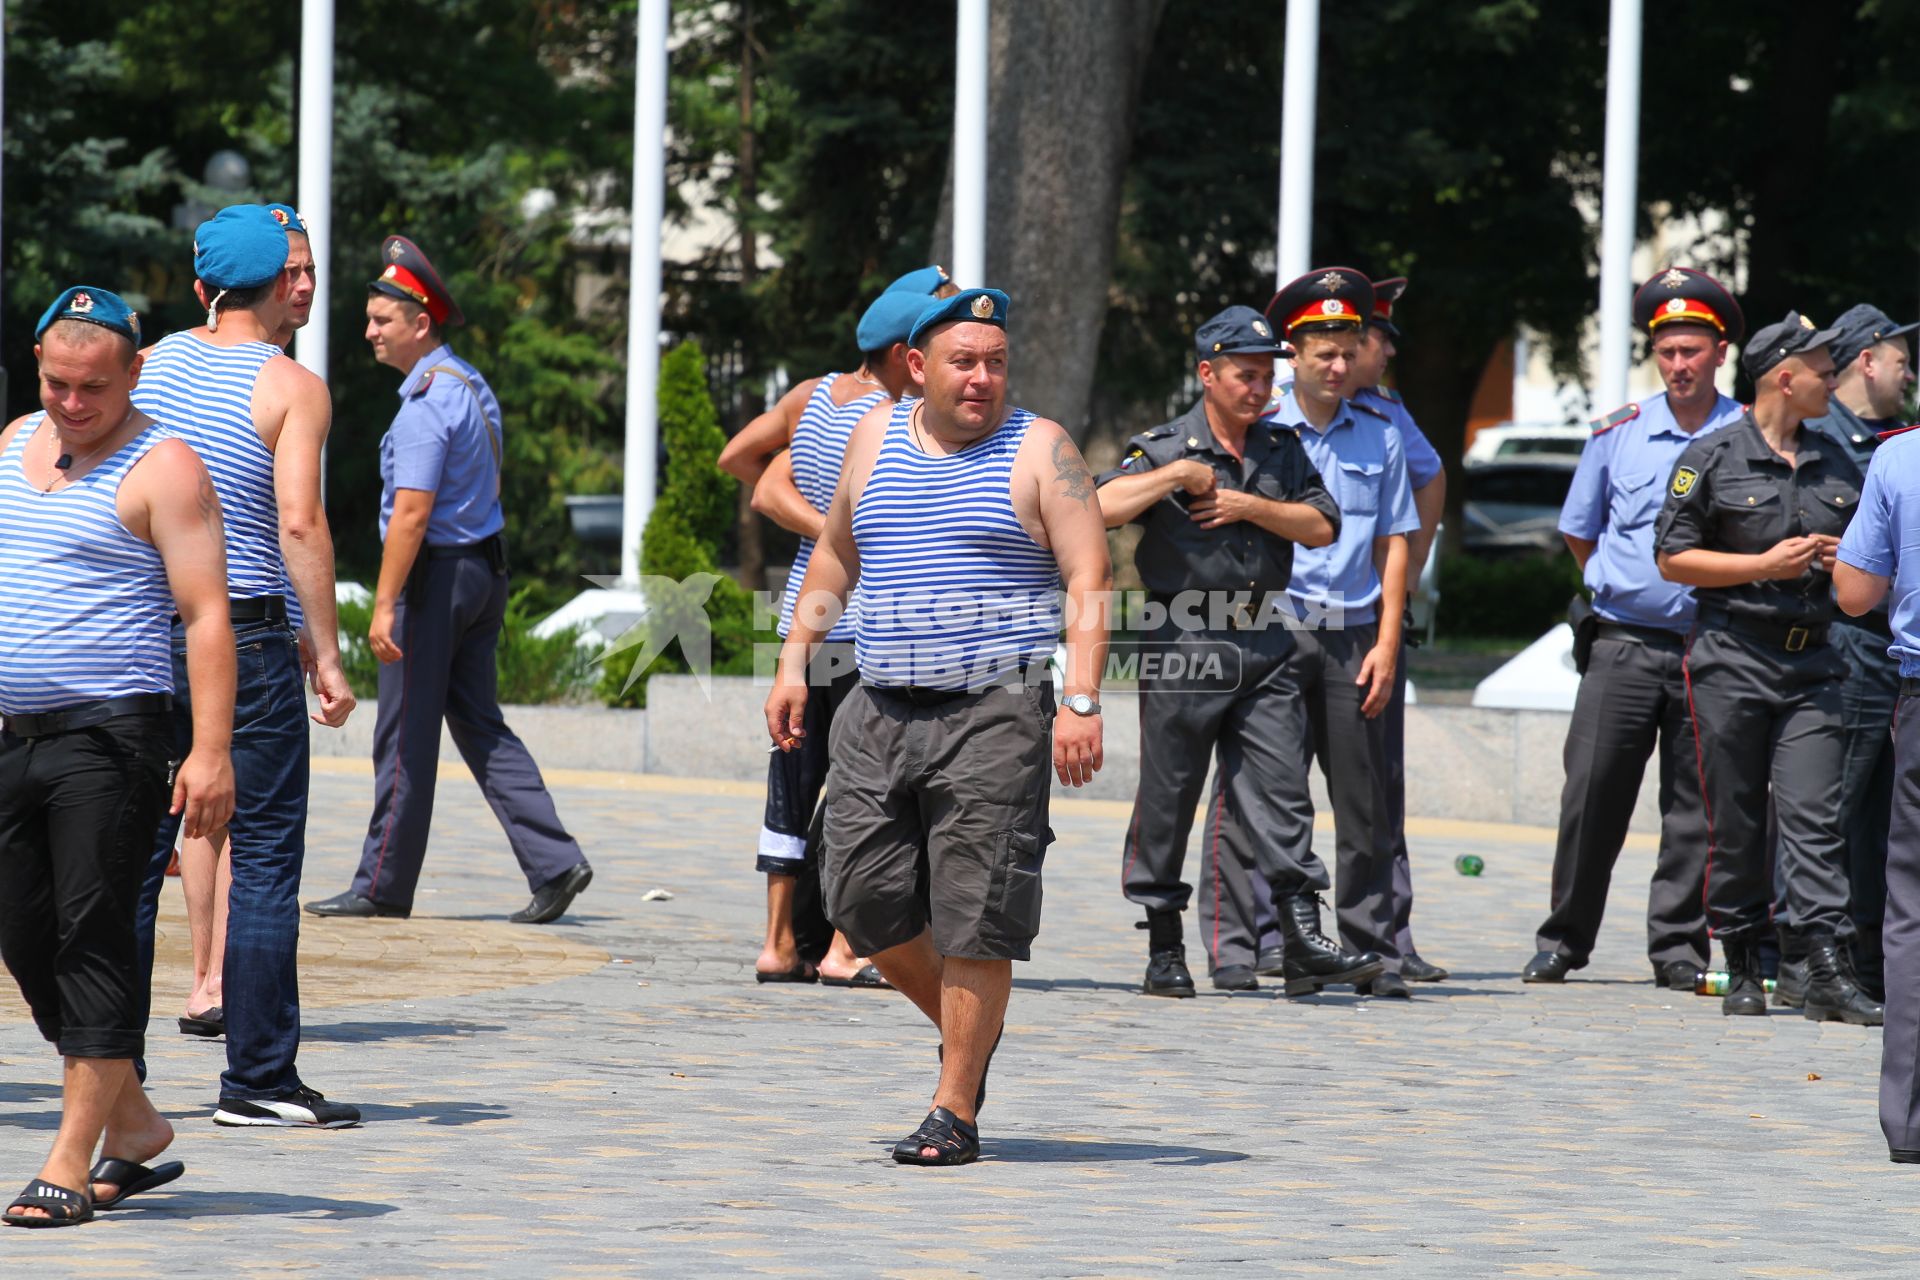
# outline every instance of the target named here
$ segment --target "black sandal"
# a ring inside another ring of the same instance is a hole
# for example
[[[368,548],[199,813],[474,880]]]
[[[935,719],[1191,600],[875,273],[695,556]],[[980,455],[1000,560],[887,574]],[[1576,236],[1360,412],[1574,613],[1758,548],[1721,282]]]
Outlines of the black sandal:
[[[13,1201],[0,1219],[10,1225],[32,1228],[60,1227],[85,1223],[93,1217],[93,1205],[88,1195],[36,1178]],[[45,1211],[46,1216],[19,1215],[15,1211],[23,1208],[37,1208]]]
[[[976,1093],[975,1106],[976,1116],[986,1099],[986,1080],[991,1068],[992,1060],[1004,1034],[1004,1022],[989,1053]],[[937,1046],[937,1057],[944,1064],[944,1043]]]
[[[980,1157],[980,1144],[977,1126],[961,1121],[947,1108],[935,1107],[915,1132],[896,1144],[892,1154],[895,1162],[925,1166],[948,1166],[972,1163]],[[924,1148],[932,1148],[937,1154],[930,1158],[922,1154]]]

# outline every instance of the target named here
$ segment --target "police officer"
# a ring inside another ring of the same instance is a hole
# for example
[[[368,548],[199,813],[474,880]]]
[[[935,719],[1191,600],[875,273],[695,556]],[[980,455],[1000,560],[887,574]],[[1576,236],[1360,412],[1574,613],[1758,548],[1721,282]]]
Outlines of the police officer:
[[[502,433],[500,407],[480,373],[448,347],[444,329],[465,319],[427,257],[406,238],[393,235],[383,244],[384,269],[369,287],[367,337],[377,361],[407,374],[400,387],[401,408],[382,443],[382,558],[369,641],[381,664],[375,737],[376,799],[361,862],[350,890],[305,907],[322,916],[406,916],[410,913],[429,834],[442,719],[500,823],[534,893],[529,905],[509,918],[517,923],[546,923],[558,918],[590,881],[593,873],[577,844],[563,827],[535,762],[504,721],[497,700],[495,654],[509,593],[500,496]]]
[[[1887,850],[1884,934],[1887,1003],[1879,1100],[1880,1119],[1893,1163],[1920,1163],[1920,558],[1911,553],[1920,532],[1920,434],[1897,432],[1889,434],[1866,478],[1859,511],[1840,543],[1833,580],[1840,609],[1855,618],[1886,607],[1891,586],[1892,657],[1898,661],[1901,678],[1894,724],[1894,788]]]
[[[1852,951],[1860,986],[1875,999],[1883,997],[1881,919],[1885,905],[1885,868],[1893,777],[1891,722],[1899,686],[1898,664],[1887,655],[1893,638],[1885,609],[1873,609],[1858,617],[1836,617],[1830,641],[1848,663],[1853,675],[1841,685],[1844,756],[1840,779],[1854,935]],[[1832,326],[1839,335],[1832,348],[1838,376],[1828,414],[1805,423],[1807,429],[1820,431],[1848,451],[1864,474],[1882,432],[1901,426],[1900,408],[1913,379],[1909,336],[1920,324],[1897,325],[1877,307],[1860,304],[1843,313]],[[1804,968],[1784,960],[1776,1002],[1795,1002],[1804,984]]]
[[[1739,421],[1686,446],[1673,473],[1654,535],[1658,566],[1668,580],[1696,587],[1696,618],[1684,659],[1712,855],[1705,880],[1709,924],[1722,943],[1730,978],[1721,1011],[1730,1015],[1764,1015],[1767,1006],[1758,967],[1758,946],[1769,917],[1769,851],[1764,826],[1770,792],[1778,829],[1790,927],[1805,936],[1807,947],[1806,1017],[1878,1024],[1883,1010],[1858,991],[1842,946],[1850,931],[1837,780],[1841,766],[1839,685],[1847,664],[1828,644],[1834,552],[1859,499],[1860,473],[1846,453],[1800,424],[1827,411],[1834,369],[1828,348],[1836,337],[1795,312],[1757,332],[1742,357],[1755,386],[1755,404]]]
[[[1208,765],[1217,750],[1227,813],[1254,835],[1254,858],[1274,893],[1287,949],[1287,991],[1298,995],[1331,983],[1367,981],[1383,969],[1379,956],[1347,954],[1320,932],[1317,895],[1330,881],[1294,811],[1279,803],[1280,779],[1302,768],[1295,749],[1307,733],[1300,691],[1289,665],[1293,640],[1262,606],[1287,590],[1295,544],[1326,547],[1339,532],[1339,510],[1292,431],[1257,424],[1271,394],[1274,356],[1284,348],[1260,313],[1237,305],[1206,321],[1195,334],[1202,399],[1181,418],[1132,438],[1118,468],[1099,477],[1101,505],[1109,529],[1134,520],[1146,527],[1135,557],[1148,594],[1142,624],[1140,781],[1123,852],[1123,892],[1146,909],[1150,959],[1142,989],[1148,994],[1183,997],[1195,994],[1185,960],[1180,916],[1192,893],[1179,874]],[[1294,324],[1356,329],[1371,307],[1370,290],[1358,272],[1319,272]],[[1171,658],[1160,675],[1145,664]]]
[[[1271,423],[1293,429],[1337,502],[1343,519],[1334,545],[1295,552],[1288,594],[1278,603],[1296,643],[1291,663],[1306,706],[1311,735],[1295,742],[1299,763],[1281,777],[1281,799],[1297,816],[1290,829],[1311,836],[1314,806],[1305,784],[1310,756],[1319,759],[1335,813],[1337,874],[1336,907],[1341,942],[1357,951],[1377,951],[1387,970],[1362,987],[1363,993],[1404,997],[1411,994],[1399,968],[1395,923],[1410,916],[1395,900],[1393,842],[1385,794],[1386,762],[1383,716],[1396,682],[1406,597],[1407,537],[1419,528],[1400,435],[1383,413],[1349,396],[1363,339],[1359,326],[1301,325],[1292,336],[1294,381]],[[1221,834],[1204,845],[1201,902],[1216,986],[1244,989],[1255,985],[1249,933],[1240,920],[1222,920],[1219,889],[1230,876],[1238,882],[1250,842],[1262,836],[1225,819],[1218,778],[1207,829]],[[1309,279],[1280,292],[1269,310],[1269,320],[1318,302],[1319,282]]]
[[[1743,313],[1726,289],[1703,273],[1675,266],[1641,286],[1634,297],[1633,322],[1646,331],[1666,391],[1595,419],[1560,518],[1560,529],[1593,597],[1590,616],[1581,621],[1575,651],[1582,678],[1564,750],[1565,779],[1548,914],[1537,933],[1537,953],[1520,975],[1528,983],[1555,983],[1587,963],[1598,935],[1608,890],[1649,756],[1658,748],[1661,843],[1648,899],[1648,953],[1656,986],[1689,991],[1711,957],[1702,897],[1708,841],[1682,663],[1686,636],[1694,615],[1694,592],[1661,576],[1655,564],[1653,528],[1677,460],[1688,445],[1741,418],[1742,407],[1716,389],[1715,374],[1744,333]]]

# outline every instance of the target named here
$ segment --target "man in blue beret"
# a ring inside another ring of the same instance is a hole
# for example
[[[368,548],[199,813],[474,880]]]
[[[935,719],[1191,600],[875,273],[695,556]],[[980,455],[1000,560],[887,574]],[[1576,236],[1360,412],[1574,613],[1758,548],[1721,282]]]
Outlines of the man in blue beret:
[[[498,701],[496,654],[510,592],[501,501],[504,427],[500,405],[479,370],[453,352],[446,332],[465,318],[429,258],[406,237],[390,236],[383,244],[381,273],[368,285],[366,337],[378,362],[401,372],[400,409],[381,444],[383,551],[368,642],[379,663],[379,705],[374,736],[375,799],[360,862],[349,890],[305,906],[314,915],[357,918],[410,915],[428,844],[443,722],[505,832],[532,894],[529,904],[508,918],[515,923],[546,924],[558,919],[592,880],[592,868],[562,823],[536,762],[504,720]]]
[[[1883,998],[1882,917],[1885,913],[1887,841],[1893,785],[1893,717],[1900,686],[1900,664],[1888,656],[1893,639],[1888,611],[1874,608],[1857,617],[1836,617],[1830,642],[1846,660],[1854,676],[1840,685],[1844,751],[1840,790],[1845,826],[1850,914],[1855,924],[1852,953],[1861,987],[1873,999]],[[1832,325],[1838,335],[1831,349],[1838,375],[1828,413],[1803,424],[1846,450],[1866,474],[1882,433],[1905,426],[1900,414],[1914,382],[1911,341],[1920,324],[1899,324],[1876,306],[1861,303],[1842,313]],[[1784,954],[1776,1000],[1783,1003],[1804,998],[1805,965],[1791,963]]]
[[[1193,890],[1182,878],[1185,851],[1210,762],[1217,753],[1227,812],[1259,837],[1252,854],[1273,895],[1285,943],[1286,992],[1300,995],[1336,983],[1369,981],[1384,969],[1379,955],[1348,952],[1320,931],[1318,894],[1332,885],[1326,869],[1298,830],[1300,817],[1280,800],[1305,788],[1304,765],[1294,751],[1308,733],[1301,690],[1291,661],[1298,645],[1272,611],[1288,589],[1296,548],[1330,545],[1342,524],[1339,509],[1294,432],[1259,421],[1269,402],[1282,335],[1257,310],[1235,305],[1206,321],[1195,334],[1201,398],[1184,416],[1129,440],[1119,466],[1099,478],[1101,507],[1106,525],[1143,524],[1135,561],[1148,594],[1140,667],[1141,741],[1140,782],[1122,852],[1124,893],[1146,911],[1149,958],[1142,989],[1148,995],[1182,998],[1195,994],[1185,957],[1181,917]],[[1299,309],[1353,338],[1366,312],[1365,277],[1323,272],[1333,289],[1316,282]],[[1252,974],[1214,973],[1229,988],[1248,985]]]
[[[767,800],[756,866],[768,879],[767,935],[755,966],[757,982],[819,982],[837,986],[885,986],[884,977],[853,951],[844,934],[830,928],[817,905],[819,832],[816,807],[832,765],[827,748],[834,712],[858,678],[852,652],[856,615],[851,607],[829,628],[809,667],[808,733],[798,750],[769,756]],[[799,385],[790,395],[806,395],[792,431],[790,448],[770,461],[753,490],[753,508],[801,537],[782,598],[778,632],[783,639],[789,634],[802,582],[841,472],[848,436],[865,413],[893,403],[915,390],[907,365],[907,340],[933,289],[945,282],[945,274],[933,266],[902,277],[870,305],[856,326],[856,343],[864,358],[855,373],[831,373]],[[824,954],[818,952],[818,934],[832,934]],[[816,913],[823,928],[810,927]]]
[[[325,382],[285,355],[273,340],[289,322],[293,296],[287,228],[262,205],[224,208],[195,232],[195,292],[207,312],[206,324],[165,337],[149,351],[133,401],[151,416],[187,439],[206,463],[226,518],[228,589],[236,643],[243,653],[233,750],[238,797],[227,841],[231,869],[221,1010],[188,1010],[224,1023],[228,1061],[214,1122],[233,1127],[358,1124],[356,1109],[328,1100],[304,1083],[297,1068],[300,1027],[297,975],[298,889],[304,859],[309,780],[308,714],[302,687],[302,652],[320,709],[315,719],[333,728],[344,724],[354,705],[338,647],[333,549],[322,499],[321,459],[331,420],[331,399]],[[150,964],[153,918],[176,834],[172,823],[162,825],[141,906],[142,928]],[[186,740],[191,691],[183,635],[176,635],[177,735]],[[290,583],[305,619],[295,634],[285,594]]]
[[[141,372],[138,320],[117,294],[79,285],[61,293],[34,330],[42,409],[0,429],[0,948],[39,1029],[65,1058],[60,1129],[40,1173],[4,1212],[10,1225],[56,1227],[85,1222],[95,1210],[171,1181],[184,1171],[179,1162],[147,1167],[173,1141],[173,1127],[151,1106],[133,1065],[143,1050],[150,994],[134,922],[154,829],[168,809],[196,836],[222,825],[233,810],[234,779],[228,748],[233,712],[235,656],[228,624],[221,516],[206,470],[190,448],[134,406],[130,393]],[[168,618],[177,612],[198,692],[188,738],[176,745],[169,715],[176,677]]]
[[[823,882],[830,918],[940,1030],[942,1067],[930,1114],[892,1153],[896,1162],[950,1166],[976,1161],[987,1068],[1004,1024],[1014,960],[1027,960],[1039,927],[1051,781],[1083,786],[1101,765],[1102,730],[1097,696],[1106,641],[1105,595],[1112,577],[1092,477],[1063,427],[1007,404],[1006,294],[974,288],[928,305],[909,333],[909,368],[925,397],[870,409],[848,443],[843,477],[806,575],[765,714],[774,744],[790,752],[805,741],[809,658],[857,584],[862,597],[855,635],[861,679],[838,709],[832,733],[836,779],[826,804]],[[1056,722],[1048,662],[1062,636],[1062,579],[1068,603],[1062,717]]]

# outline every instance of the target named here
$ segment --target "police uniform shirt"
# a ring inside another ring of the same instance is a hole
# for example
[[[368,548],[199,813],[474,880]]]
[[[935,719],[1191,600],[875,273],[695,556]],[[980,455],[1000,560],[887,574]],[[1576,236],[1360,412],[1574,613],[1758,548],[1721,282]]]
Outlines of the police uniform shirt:
[[[1343,517],[1336,541],[1323,548],[1300,548],[1295,552],[1288,599],[1296,617],[1309,617],[1337,608],[1328,618],[1353,623],[1372,623],[1383,587],[1374,563],[1373,544],[1377,537],[1411,533],[1419,528],[1401,436],[1385,418],[1369,407],[1342,400],[1323,431],[1309,423],[1296,398],[1288,395],[1270,422],[1294,430],[1308,457],[1328,487]]]
[[[1186,590],[1253,591],[1257,597],[1286,591],[1291,578],[1295,544],[1246,519],[1205,529],[1188,514],[1192,496],[1179,488],[1133,518],[1146,528],[1136,553],[1136,566],[1148,591],[1169,596]],[[1252,424],[1244,441],[1244,459],[1236,459],[1215,441],[1202,401],[1177,420],[1131,438],[1119,467],[1098,477],[1098,485],[1192,457],[1212,468],[1219,488],[1249,492],[1274,501],[1306,504],[1325,514],[1339,532],[1339,509],[1292,431],[1262,422]]]
[[[1920,432],[1903,432],[1880,445],[1867,474],[1856,515],[1840,542],[1837,559],[1865,572],[1892,579],[1888,603],[1894,640],[1887,652],[1899,661],[1902,678],[1920,677]]]
[[[479,371],[441,344],[420,359],[399,387],[401,407],[381,444],[382,495],[380,529],[384,540],[398,488],[433,492],[434,502],[426,536],[428,546],[471,545],[499,532],[505,524],[499,498],[499,450],[503,443],[500,406]]]
[[[1864,419],[1839,401],[1837,397],[1831,399],[1829,412],[1820,418],[1805,420],[1803,428],[1817,431],[1840,444],[1853,459],[1864,476],[1867,472],[1869,464],[1879,442],[1879,433],[1905,425],[1897,419]]]
[[[1372,408],[1381,412],[1400,434],[1410,486],[1415,491],[1422,489],[1440,475],[1444,468],[1441,458],[1419,427],[1398,394],[1383,387],[1361,389],[1352,399],[1364,408]]]
[[[1595,613],[1609,622],[1685,633],[1691,627],[1695,609],[1693,589],[1661,577],[1655,561],[1654,531],[1677,461],[1688,445],[1741,418],[1744,408],[1728,396],[1718,395],[1705,423],[1692,434],[1677,425],[1665,392],[1640,402],[1632,416],[1622,422],[1616,413],[1598,427],[1582,453],[1557,526],[1564,535],[1597,544],[1584,569],[1584,582],[1592,594]]]
[[[1842,535],[1859,501],[1861,477],[1850,457],[1828,438],[1816,432],[1799,431],[1796,463],[1791,465],[1770,447],[1749,411],[1734,423],[1686,447],[1671,478],[1654,537],[1655,550],[1669,554],[1696,549],[1762,555],[1785,538],[1813,534]],[[1728,587],[1695,589],[1698,606],[1717,605],[1733,616],[1769,623],[1819,625],[1832,619],[1831,575],[1818,569],[1817,561],[1796,579],[1744,583]]]

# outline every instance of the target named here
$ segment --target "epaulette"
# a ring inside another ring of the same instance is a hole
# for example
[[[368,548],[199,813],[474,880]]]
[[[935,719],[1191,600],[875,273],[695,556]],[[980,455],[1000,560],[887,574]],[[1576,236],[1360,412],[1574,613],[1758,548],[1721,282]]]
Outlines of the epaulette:
[[[1393,422],[1392,415],[1385,410],[1356,397],[1348,403],[1356,410],[1370,414],[1389,423]]]
[[[432,384],[435,375],[434,371],[429,370],[409,394],[409,399],[417,399],[424,395]]]
[[[1404,402],[1401,395],[1394,389],[1385,385],[1379,385],[1371,389],[1377,394],[1392,403],[1399,404]]]
[[[1915,424],[1910,426],[1895,428],[1877,433],[1877,439],[1883,442],[1897,436],[1920,429],[1920,424]]]
[[[1595,419],[1589,424],[1595,436],[1601,435],[1614,428],[1637,417],[1641,407],[1636,403],[1630,403],[1601,418]]]
[[[1141,437],[1149,439],[1156,439],[1165,438],[1174,434],[1178,423],[1167,423],[1140,433]]]

